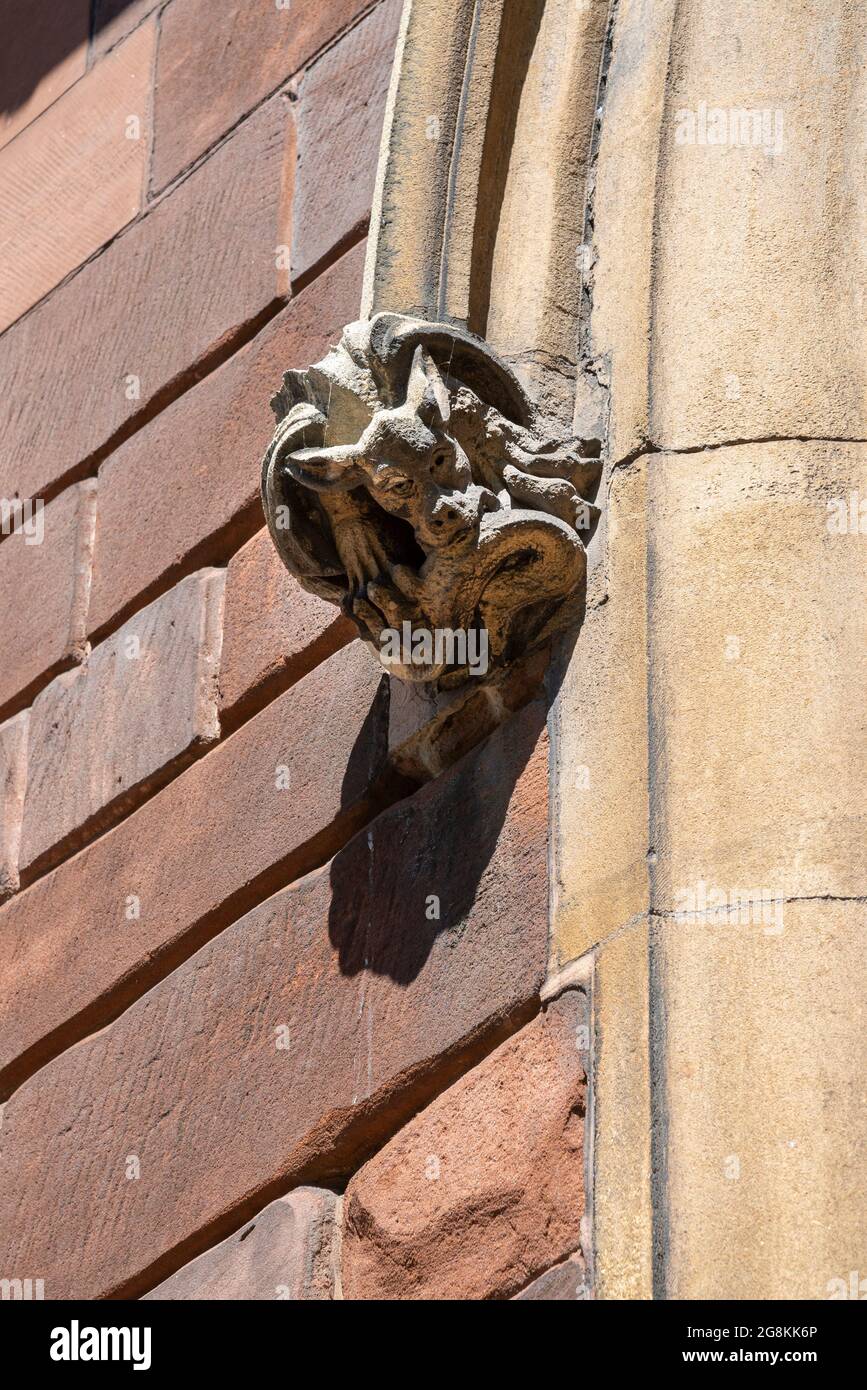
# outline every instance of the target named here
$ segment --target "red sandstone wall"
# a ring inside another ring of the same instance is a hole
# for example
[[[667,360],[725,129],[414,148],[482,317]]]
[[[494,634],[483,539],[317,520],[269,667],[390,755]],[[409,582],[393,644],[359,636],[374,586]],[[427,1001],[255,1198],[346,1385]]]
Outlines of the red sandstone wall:
[[[267,402],[284,369],[314,361],[358,310],[366,229],[400,0],[167,0],[0,0],[0,241],[6,245],[0,308],[0,500],[44,504],[30,530],[0,536],[0,1277],[44,1280],[46,1297],[416,1298],[579,1297],[584,1285],[578,1246],[583,1203],[584,995],[573,989],[540,1008],[548,952],[545,710],[533,704],[428,786],[408,784],[389,757],[408,719],[346,623],[282,572],[262,527],[257,467],[272,426]]]

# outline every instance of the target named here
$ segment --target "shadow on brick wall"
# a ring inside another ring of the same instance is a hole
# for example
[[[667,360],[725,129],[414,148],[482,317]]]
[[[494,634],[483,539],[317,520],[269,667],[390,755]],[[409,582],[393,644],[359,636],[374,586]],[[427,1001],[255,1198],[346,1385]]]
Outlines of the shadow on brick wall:
[[[137,0],[0,0],[0,112],[11,115],[25,105],[41,82],[92,37],[96,41],[114,23],[126,15],[131,27],[141,14],[156,7],[157,0],[150,4]],[[118,39],[124,34],[123,24],[118,26]]]
[[[384,813],[332,860],[329,932],[344,974],[353,975],[366,970],[406,986],[417,977],[442,933],[459,938],[471,916],[481,928],[496,931],[505,913],[529,910],[547,913],[547,798],[515,789],[537,747],[575,640],[572,636],[549,672],[547,695],[522,708],[479,747],[438,778]]]

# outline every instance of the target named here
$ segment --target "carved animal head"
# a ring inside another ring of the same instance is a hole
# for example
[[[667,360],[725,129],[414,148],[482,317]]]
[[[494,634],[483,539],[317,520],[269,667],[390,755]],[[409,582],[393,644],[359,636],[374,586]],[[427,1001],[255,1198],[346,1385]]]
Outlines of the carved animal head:
[[[376,647],[384,629],[406,621],[426,628],[484,622],[494,636],[493,664],[503,663],[553,630],[555,615],[584,580],[584,546],[596,513],[588,495],[599,477],[598,446],[540,436],[531,404],[514,375],[479,339],[452,327],[382,313],[345,329],[339,345],[307,372],[289,371],[272,403],[279,423],[263,464],[263,501],[274,541],[288,568],[311,590],[338,603],[355,619],[364,637]],[[462,673],[430,668],[420,677],[453,684]]]
[[[295,450],[289,457],[289,468],[295,480],[323,492],[365,488],[374,502],[389,514],[409,523],[423,550],[437,550],[477,532],[483,514],[499,509],[500,501],[491,490],[474,483],[471,465],[457,438],[449,430],[451,411],[450,394],[432,356],[420,345],[415,349],[403,404],[377,410],[355,444]]]

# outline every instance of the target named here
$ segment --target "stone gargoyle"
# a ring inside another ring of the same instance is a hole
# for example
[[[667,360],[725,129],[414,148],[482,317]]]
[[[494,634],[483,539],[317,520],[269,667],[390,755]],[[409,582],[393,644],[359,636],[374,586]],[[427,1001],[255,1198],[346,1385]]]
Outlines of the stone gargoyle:
[[[586,578],[585,544],[599,515],[591,500],[600,476],[599,442],[548,438],[539,428],[533,404],[511,369],[480,339],[455,327],[388,313],[346,326],[339,343],[314,367],[287,372],[272,404],[278,424],[263,463],[262,494],[271,536],[286,566],[307,590],[340,606],[388,670],[406,680],[447,688],[510,663],[543,643],[569,621]]]

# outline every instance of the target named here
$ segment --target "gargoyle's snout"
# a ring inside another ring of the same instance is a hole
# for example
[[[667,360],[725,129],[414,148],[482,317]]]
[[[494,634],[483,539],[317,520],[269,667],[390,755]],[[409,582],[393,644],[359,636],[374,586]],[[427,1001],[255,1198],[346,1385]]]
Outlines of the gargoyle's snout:
[[[474,484],[464,491],[438,491],[428,512],[425,529],[428,533],[429,544],[436,548],[446,545],[476,529],[485,513],[498,510],[500,506],[499,498],[488,489]]]

